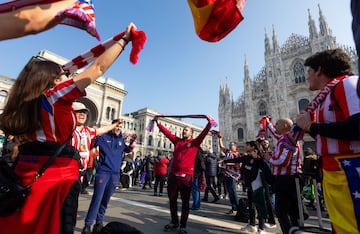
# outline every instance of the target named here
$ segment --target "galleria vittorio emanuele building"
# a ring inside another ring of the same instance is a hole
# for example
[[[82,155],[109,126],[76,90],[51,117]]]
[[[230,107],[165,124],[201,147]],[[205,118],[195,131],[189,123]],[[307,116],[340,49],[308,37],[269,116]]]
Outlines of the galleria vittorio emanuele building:
[[[232,99],[231,90],[227,84],[221,84],[220,88],[218,112],[219,116],[219,127],[222,133],[224,142],[235,141],[239,143],[240,149],[244,147],[246,141],[255,139],[259,129],[259,121],[263,115],[271,115],[273,122],[282,117],[287,117],[294,120],[297,114],[307,106],[317,92],[309,91],[309,86],[306,77],[304,63],[305,59],[315,53],[329,48],[331,49],[339,47],[346,51],[352,59],[353,63],[353,68],[357,69],[357,58],[355,49],[344,45],[340,45],[336,43],[336,39],[331,30],[319,5],[318,29],[310,12],[308,14],[308,35],[291,34],[283,45],[279,45],[276,32],[274,28],[272,30],[272,39],[270,40],[269,35],[265,32],[264,41],[264,58],[265,64],[255,76],[249,74],[249,66],[251,66],[251,61],[245,61],[243,77],[239,77],[243,82],[244,92],[235,100]],[[304,138],[304,142],[303,147],[309,147],[314,148],[314,143],[312,138],[306,134]],[[357,73],[356,69],[352,72]]]

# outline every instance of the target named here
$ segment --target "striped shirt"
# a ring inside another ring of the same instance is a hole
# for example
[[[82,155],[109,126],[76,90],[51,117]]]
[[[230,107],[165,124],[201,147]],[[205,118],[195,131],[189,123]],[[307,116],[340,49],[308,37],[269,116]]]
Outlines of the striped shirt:
[[[233,151],[229,149],[226,149],[225,154],[225,160],[228,160],[237,158],[241,157],[241,154],[237,151]],[[226,169],[236,173],[240,173],[241,163],[236,163],[232,164],[225,164]],[[226,177],[231,177],[227,174],[225,174]]]
[[[275,137],[277,140],[272,156],[269,161],[271,165],[272,169],[272,175],[294,175],[300,173],[302,173],[301,166],[300,146],[299,143],[293,144],[288,133],[281,135],[275,133],[275,129],[271,123],[269,122],[268,127],[270,131]]]
[[[316,123],[327,123],[342,122],[351,116],[355,114],[360,113],[360,100],[356,92],[356,87],[358,79],[358,76],[350,76],[342,80],[334,87],[332,92],[327,95],[323,103],[319,105],[316,114]],[[342,140],[320,136],[319,133],[316,137],[316,147],[318,155],[333,155],[354,154],[360,152],[360,141],[356,141]]]
[[[79,151],[80,157],[83,168],[83,170],[87,169],[90,153],[92,140],[96,137],[96,130],[95,128],[91,128],[87,126],[83,126],[83,127],[80,131],[76,128],[73,132],[72,145]]]
[[[42,97],[41,104],[41,114],[43,122],[42,128],[32,133],[23,135],[19,137],[20,143],[24,143],[32,141],[38,141],[43,142],[47,141],[51,142],[64,143],[69,137],[72,133],[76,126],[76,117],[74,111],[73,113],[72,104],[74,100],[85,95],[85,92],[81,92],[77,87],[73,80],[74,79],[68,79],[53,88],[45,92]]]

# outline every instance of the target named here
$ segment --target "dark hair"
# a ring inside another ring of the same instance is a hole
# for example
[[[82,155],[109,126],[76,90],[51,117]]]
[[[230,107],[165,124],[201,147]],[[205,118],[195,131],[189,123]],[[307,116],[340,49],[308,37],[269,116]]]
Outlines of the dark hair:
[[[261,146],[259,142],[257,141],[249,141],[245,143],[247,144],[245,145],[248,145],[254,148],[259,154],[263,151]]]
[[[310,67],[315,70],[318,70],[319,67],[321,67],[322,72],[326,75],[333,78],[338,77],[344,75],[351,75],[351,59],[342,49],[338,48],[338,49],[327,50],[320,52],[316,53],[305,60],[304,66]]]
[[[42,124],[41,109],[41,98],[43,93],[53,87],[55,79],[59,77],[61,72],[61,68],[59,64],[39,57],[33,57],[25,66],[16,80],[9,93],[9,97],[3,112],[0,116],[0,129],[4,131],[7,134],[18,135],[31,133],[41,128]]]
[[[117,123],[115,122],[119,122],[119,119],[114,119],[113,121],[112,119],[112,124]]]

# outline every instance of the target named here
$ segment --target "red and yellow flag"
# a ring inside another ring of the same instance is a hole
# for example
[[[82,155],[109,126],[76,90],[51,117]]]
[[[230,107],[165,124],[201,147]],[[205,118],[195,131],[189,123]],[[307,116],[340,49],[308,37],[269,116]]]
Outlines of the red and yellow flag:
[[[244,6],[246,0],[187,0],[192,13],[194,21],[195,30],[198,36],[203,40],[210,42],[216,42],[222,39],[234,29],[244,18],[241,13]]]

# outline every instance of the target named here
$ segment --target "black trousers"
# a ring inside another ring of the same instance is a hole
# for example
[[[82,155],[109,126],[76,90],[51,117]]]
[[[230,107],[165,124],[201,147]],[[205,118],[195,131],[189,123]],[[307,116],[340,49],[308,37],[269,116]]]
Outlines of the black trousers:
[[[280,224],[281,229],[283,233],[289,233],[289,229],[293,226],[298,226],[299,212],[298,207],[297,194],[295,180],[295,175],[279,175],[281,176],[276,176],[274,185],[275,199],[275,209],[276,215]]]
[[[206,188],[204,192],[204,200],[207,200],[208,198],[208,193],[210,192],[213,196],[215,199],[219,199],[219,198],[216,192],[215,187],[216,189],[215,176],[207,176],[206,179]]]
[[[78,204],[78,199],[81,187],[80,181],[76,181],[72,186],[69,192],[64,201],[63,206],[62,206],[60,215],[61,221],[60,220],[61,228],[60,233],[63,234],[73,234],[75,230],[77,216]]]

